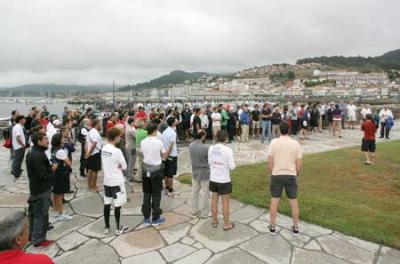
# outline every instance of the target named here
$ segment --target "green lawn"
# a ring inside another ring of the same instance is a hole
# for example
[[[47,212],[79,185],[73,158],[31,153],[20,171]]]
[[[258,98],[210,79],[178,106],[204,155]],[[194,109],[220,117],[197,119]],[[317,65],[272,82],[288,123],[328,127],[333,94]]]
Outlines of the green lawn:
[[[298,180],[299,188],[298,195],[302,220],[342,232],[346,234],[400,249],[400,141],[392,141],[377,145],[377,164],[373,166],[363,165],[364,155],[360,152],[359,147],[343,149],[325,153],[305,155],[303,170]],[[232,197],[246,203],[261,207],[268,208],[270,199],[269,184],[266,162],[257,164],[238,167],[232,172],[233,186]],[[290,216],[290,208],[287,200],[283,199],[280,206],[280,212]],[[179,177],[183,183],[191,183],[190,175]]]

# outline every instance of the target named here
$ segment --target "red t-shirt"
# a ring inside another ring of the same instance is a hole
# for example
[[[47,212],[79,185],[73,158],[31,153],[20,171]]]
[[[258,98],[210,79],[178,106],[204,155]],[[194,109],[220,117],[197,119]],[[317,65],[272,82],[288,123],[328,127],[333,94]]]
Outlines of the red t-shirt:
[[[140,120],[146,121],[147,117],[145,112],[143,111],[139,112],[137,112],[135,116],[135,119]]]
[[[367,120],[363,122],[361,128],[364,132],[364,139],[369,140],[375,140],[376,127],[374,122],[370,120]]]
[[[107,126],[106,127],[107,131],[112,128],[114,127],[114,123],[113,122],[109,120],[108,122],[107,120]]]
[[[3,264],[20,264],[24,263],[25,264],[54,264],[54,262],[47,256],[43,254],[33,254],[27,253],[22,250],[17,249],[14,249],[10,250],[5,250],[0,252],[0,263]]]

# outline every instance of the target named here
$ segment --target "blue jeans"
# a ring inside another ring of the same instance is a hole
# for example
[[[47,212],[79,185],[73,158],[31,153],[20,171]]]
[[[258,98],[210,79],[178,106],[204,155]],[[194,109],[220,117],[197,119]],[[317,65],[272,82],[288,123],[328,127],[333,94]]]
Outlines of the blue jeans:
[[[261,130],[262,128],[261,137],[261,142],[264,143],[265,139],[267,139],[269,143],[272,139],[271,132],[271,121],[269,120],[262,120],[261,123]]]

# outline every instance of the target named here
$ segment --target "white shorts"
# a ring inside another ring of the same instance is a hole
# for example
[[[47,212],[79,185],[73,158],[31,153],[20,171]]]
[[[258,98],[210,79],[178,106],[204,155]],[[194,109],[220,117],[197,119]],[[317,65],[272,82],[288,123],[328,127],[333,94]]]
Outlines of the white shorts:
[[[104,204],[107,205],[113,203],[114,207],[120,207],[127,202],[127,196],[124,183],[123,185],[110,187],[111,186],[104,186]],[[115,191],[117,190],[119,186],[119,191]]]
[[[348,121],[352,122],[357,121],[356,116],[354,115],[348,115]]]

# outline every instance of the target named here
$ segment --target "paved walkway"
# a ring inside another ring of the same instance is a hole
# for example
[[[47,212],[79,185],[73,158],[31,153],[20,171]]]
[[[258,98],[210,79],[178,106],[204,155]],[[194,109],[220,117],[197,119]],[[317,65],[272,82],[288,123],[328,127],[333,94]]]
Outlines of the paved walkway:
[[[122,208],[122,222],[133,227],[133,231],[120,236],[103,234],[102,201],[101,194],[87,193],[85,180],[72,174],[71,179],[75,193],[66,197],[69,201],[66,207],[67,212],[75,215],[72,221],[54,223],[55,228],[48,233],[48,238],[56,240],[56,244],[45,250],[29,247],[27,251],[44,253],[55,259],[56,263],[90,263],[103,264],[121,263],[125,264],[142,263],[190,263],[239,263],[358,263],[362,264],[371,263],[400,263],[400,251],[344,235],[338,232],[303,222],[300,226],[302,232],[300,236],[293,236],[290,231],[291,219],[280,214],[278,218],[278,233],[275,237],[267,233],[268,214],[266,210],[243,204],[235,200],[231,201],[231,218],[236,224],[236,228],[228,232],[223,231],[221,226],[217,229],[212,228],[209,219],[201,220],[190,216],[191,192],[190,187],[177,182],[176,187],[182,194],[176,198],[163,197],[162,206],[167,220],[165,224],[159,227],[143,227],[140,209],[142,198],[141,188],[137,185],[127,187],[130,201]],[[9,172],[8,153],[4,148],[0,153],[0,167],[3,172],[0,177],[0,217],[25,207],[28,194],[28,185],[26,174],[15,184]],[[360,131],[345,130],[343,139],[335,139],[326,133],[317,136],[303,144],[304,151],[309,153],[325,151],[360,144]],[[254,141],[247,144],[232,144],[238,164],[253,163],[265,159],[267,146]],[[180,150],[180,174],[191,170],[186,148]],[[400,139],[400,129],[395,129],[392,134],[392,139]],[[52,210],[51,217],[56,214]]]

